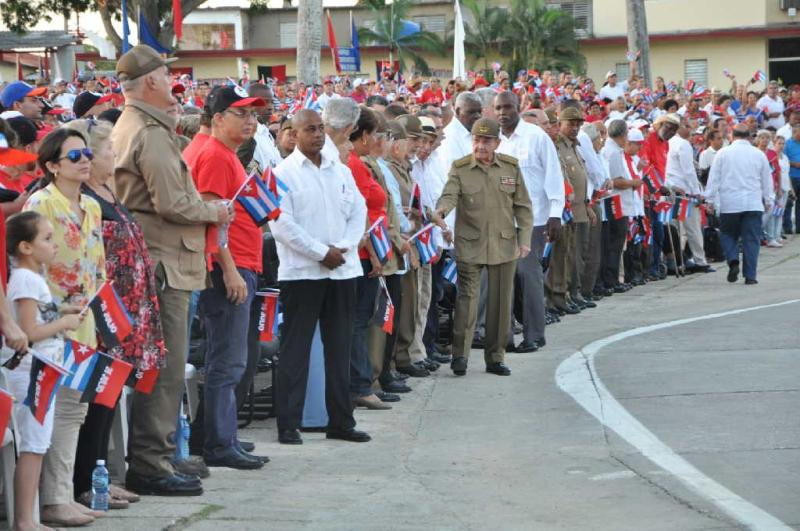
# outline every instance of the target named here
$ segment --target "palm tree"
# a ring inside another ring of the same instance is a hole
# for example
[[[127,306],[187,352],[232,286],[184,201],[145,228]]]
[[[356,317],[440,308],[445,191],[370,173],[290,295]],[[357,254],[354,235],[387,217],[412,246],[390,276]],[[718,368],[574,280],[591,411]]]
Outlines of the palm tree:
[[[441,55],[445,54],[446,47],[443,39],[435,33],[423,30],[410,33],[407,28],[407,14],[412,3],[411,0],[395,0],[392,4],[387,6],[384,0],[364,0],[363,4],[368,6],[375,17],[375,24],[373,28],[365,27],[358,28],[359,41],[363,43],[388,47],[391,61],[398,60],[400,64],[400,70],[405,72],[407,65],[407,59],[414,63],[415,69],[424,75],[430,75],[430,70],[428,63],[420,52],[427,52]]]
[[[310,85],[319,81],[322,32],[323,4],[322,0],[303,0],[299,2],[297,16],[297,79],[305,84]]]
[[[489,55],[494,51],[499,51],[507,33],[508,11],[503,8],[490,5],[488,0],[463,0],[462,4],[467,10],[472,20],[470,24],[465,24],[465,46],[467,53],[476,58],[483,60],[483,68],[485,72],[489,72]]]
[[[510,63],[505,67],[510,71],[514,72],[520,69],[536,68],[540,70],[546,69],[583,71],[586,59],[580,54],[575,31],[576,25],[574,18],[568,13],[557,9],[548,8],[542,0],[511,0],[511,9],[506,32],[511,37],[500,45],[504,56],[510,57]]]

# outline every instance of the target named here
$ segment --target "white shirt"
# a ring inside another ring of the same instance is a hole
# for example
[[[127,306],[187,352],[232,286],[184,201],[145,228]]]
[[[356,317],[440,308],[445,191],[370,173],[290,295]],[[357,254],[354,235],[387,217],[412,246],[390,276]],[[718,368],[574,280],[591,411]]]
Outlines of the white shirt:
[[[609,99],[613,101],[620,97],[624,97],[625,93],[624,87],[618,83],[613,87],[607,84],[601,88],[598,94],[599,98],[604,99]]]
[[[280,262],[278,273],[279,280],[347,279],[361,276],[363,272],[358,255],[357,247],[365,231],[367,216],[366,204],[354,181],[350,170],[335,158],[331,158],[323,150],[321,166],[314,165],[298,148],[274,169],[275,173],[286,185],[289,191],[284,194],[281,201],[281,213],[278,219],[269,223],[277,244],[277,249]],[[344,255],[346,263],[331,271],[320,263],[327,253],[330,245],[348,250]]]
[[[780,188],[783,193],[782,199],[785,205],[786,199],[786,193],[791,189],[790,172],[790,162],[788,158],[785,153],[781,153],[779,159],[780,173]]]
[[[471,134],[457,118],[453,118],[447,126],[443,129],[444,137],[443,141],[436,151],[441,151],[440,161],[445,177],[449,174],[453,162],[472,153],[472,138]]]
[[[779,117],[767,119],[763,127],[771,126],[777,129],[781,128],[785,123],[785,119],[783,114],[785,110],[785,105],[783,101],[779,96],[773,99],[766,94],[760,98],[757,103],[757,107],[762,110],[766,108],[769,114],[780,113]]]
[[[317,99],[317,103],[319,104],[320,109],[324,109],[327,104],[330,100],[337,99],[341,98],[341,96],[335,93],[333,93],[329,96],[323,92],[323,94],[319,95]]]
[[[770,166],[765,154],[744,139],[737,139],[730,146],[720,149],[712,164],[706,192],[707,199],[715,205],[720,213],[735,213],[751,211],[764,211],[764,203],[772,205],[774,201],[773,183]]]
[[[276,167],[283,159],[267,126],[259,123],[254,137],[256,144],[253,156],[263,170]]]
[[[509,155],[518,159],[521,171],[533,206],[534,226],[544,226],[549,218],[556,218],[560,220],[565,203],[564,179],[555,145],[545,131],[538,126],[520,119],[513,133],[507,137],[501,131],[500,136],[501,142],[497,152]]]
[[[76,96],[76,95],[66,92],[56,96],[52,98],[52,102],[56,105],[69,110],[72,110]]]
[[[416,158],[412,166],[411,175],[420,188],[422,206],[433,210],[438,202],[448,178],[448,174],[442,170],[444,165],[440,159],[442,146],[434,150],[425,161]],[[447,244],[441,236],[441,229],[435,226],[433,231],[434,243],[438,246],[449,249],[453,248],[452,244]],[[455,209],[444,219],[448,226],[452,229],[455,224]]]
[[[591,198],[594,191],[600,189],[607,179],[603,166],[598,154],[595,152],[593,144],[588,135],[582,130],[580,130],[577,137],[577,150],[580,156],[584,159],[588,178],[587,183],[587,198]]]
[[[612,139],[608,137],[604,146],[601,152],[608,164],[608,172],[609,176],[612,180],[620,177],[629,180],[631,179],[624,157],[624,150]],[[631,189],[614,189],[614,195],[620,195],[623,213],[624,216],[632,216],[636,215],[634,199],[635,190]],[[607,213],[608,219],[611,219],[611,212]]]
[[[630,197],[632,212],[631,216],[644,216],[644,193],[643,186],[636,189],[630,189]],[[640,160],[639,156],[633,156],[630,168],[626,161],[626,178],[631,180],[636,179],[643,179],[638,167]],[[626,199],[623,195],[623,204]],[[631,166],[633,169],[633,173],[631,173]]]
[[[44,277],[28,269],[22,268],[12,268],[8,283],[7,292],[8,305],[13,320],[18,321],[16,301],[27,299],[36,300],[37,308],[35,320],[37,325],[41,326],[57,320],[60,316],[56,305]],[[34,349],[49,359],[59,363],[63,363],[63,356],[64,344],[63,335],[59,333],[47,338],[42,339],[33,344]],[[19,367],[12,374],[26,374],[30,372],[32,355],[24,357]],[[7,358],[14,354],[9,347],[3,346],[3,359]]]
[[[669,148],[666,167],[666,183],[668,187],[676,186],[680,188],[687,194],[700,194],[702,190],[694,165],[694,156],[691,144],[686,140],[675,134],[669,141]]]
[[[791,124],[787,123],[777,130],[776,134],[783,137],[788,141],[792,136],[792,128]]]
[[[698,166],[700,170],[704,170],[710,168],[712,164],[714,158],[717,153],[717,151],[711,147],[709,147],[704,150],[700,154],[698,162]]]

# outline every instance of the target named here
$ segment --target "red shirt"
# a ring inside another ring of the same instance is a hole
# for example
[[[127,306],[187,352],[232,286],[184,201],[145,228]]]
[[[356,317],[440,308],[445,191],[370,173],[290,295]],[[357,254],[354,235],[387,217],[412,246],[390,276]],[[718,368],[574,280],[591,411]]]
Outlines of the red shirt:
[[[352,173],[357,187],[364,198],[367,206],[368,222],[371,226],[380,216],[386,217],[386,212],[385,208],[386,200],[386,194],[384,190],[374,178],[371,172],[363,162],[359,158],[354,151],[351,151],[348,162],[348,166]],[[359,257],[363,259],[368,259],[369,255],[365,248],[359,249]]]
[[[188,160],[192,170],[192,175],[199,193],[210,193],[224,199],[231,199],[248,177],[235,152],[214,137],[210,137],[202,146],[202,150],[196,157],[193,164]],[[263,239],[262,232],[242,205],[236,200],[235,205],[235,218],[228,230],[228,247],[236,266],[260,273],[262,269],[262,251]],[[206,236],[216,238],[216,231],[209,231]],[[207,241],[207,248],[215,248],[214,242],[209,245]]]
[[[441,88],[434,92],[432,88],[427,88],[423,93],[419,102],[420,104],[429,103],[434,103],[438,105],[442,104],[444,100],[443,92]]]
[[[8,256],[4,251],[0,260],[0,284],[2,286],[4,294],[6,291],[6,286],[8,275]],[[5,217],[1,208],[0,210],[0,249],[6,250],[6,230]]]
[[[182,153],[184,160],[191,168],[199,155],[203,146],[210,137],[210,135],[201,133],[197,133],[192,139],[190,143],[184,149]]]
[[[25,175],[23,175],[18,178],[14,179],[9,174],[2,170],[0,170],[0,187],[18,192],[20,194],[24,192],[26,184],[27,184],[31,181],[29,179],[26,183]]]
[[[639,154],[640,157],[646,160],[655,167],[663,184],[665,183],[666,175],[666,168],[667,156],[669,148],[669,142],[661,140],[656,131],[652,131],[647,137]]]

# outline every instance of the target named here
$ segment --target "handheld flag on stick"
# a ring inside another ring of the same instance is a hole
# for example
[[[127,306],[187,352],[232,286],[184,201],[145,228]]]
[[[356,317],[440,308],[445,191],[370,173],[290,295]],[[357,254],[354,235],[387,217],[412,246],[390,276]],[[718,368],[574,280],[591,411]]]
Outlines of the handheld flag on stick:
[[[60,384],[61,377],[70,374],[65,368],[37,353],[29,349],[28,353],[33,356],[31,367],[29,386],[24,404],[29,407],[35,419],[42,425]]]
[[[762,70],[758,69],[755,73],[753,77],[754,80],[758,82],[763,81],[767,79],[766,73]]]
[[[280,200],[270,190],[265,182],[260,179],[254,179],[255,174],[251,174],[234,197],[244,208],[258,226],[262,225],[268,221],[276,219],[280,214]]]
[[[380,289],[376,303],[374,314],[370,322],[372,324],[379,325],[385,333],[391,335],[393,331],[395,309],[386,285],[384,277],[379,277]]]
[[[387,226],[384,216],[380,216],[372,225],[369,230],[369,236],[375,253],[381,264],[385,264],[392,256],[392,247],[389,239]]]
[[[612,214],[615,220],[623,219],[624,215],[622,205],[622,200],[620,194],[612,195],[608,200]]]
[[[146,370],[136,369],[131,372],[125,384],[126,385],[134,388],[135,391],[145,394],[151,394],[157,381],[160,370],[155,367]]]
[[[542,254],[541,263],[544,273],[549,269],[549,264],[550,256],[552,252],[553,242],[547,241],[544,246]]]
[[[431,234],[434,224],[428,224],[409,238],[414,241],[419,254],[420,262],[424,264],[434,263],[438,257],[436,251],[436,249],[432,241]]]
[[[89,402],[108,407],[113,409],[128,378],[133,369],[132,365],[124,361],[112,357],[104,353],[98,352],[99,355],[90,379],[81,397],[81,402]]]
[[[100,288],[88,304],[94,315],[98,332],[104,344],[108,348],[120,345],[120,342],[127,338],[132,331],[133,325],[132,320],[120,298],[114,289],[112,281],[106,281]]]
[[[448,258],[445,263],[442,273],[443,278],[454,285],[457,284],[457,266],[455,260]]]
[[[62,376],[60,384],[72,389],[83,392],[86,388],[96,365],[98,357],[95,349],[69,339],[65,339],[64,358],[64,366],[70,370],[71,374]]]
[[[264,342],[271,342],[275,337],[275,327],[278,304],[279,292],[268,291],[268,292],[259,293],[263,298],[258,325],[259,335],[259,341]]]

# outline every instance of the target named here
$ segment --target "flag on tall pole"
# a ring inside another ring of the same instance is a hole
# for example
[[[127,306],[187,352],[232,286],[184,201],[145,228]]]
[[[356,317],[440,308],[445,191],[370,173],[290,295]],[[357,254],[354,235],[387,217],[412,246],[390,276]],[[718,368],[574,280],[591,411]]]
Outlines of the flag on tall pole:
[[[131,48],[129,40],[130,31],[128,18],[127,5],[127,0],[122,0],[121,6],[122,24],[122,37],[123,41],[122,46],[122,52],[125,53]]]
[[[353,16],[352,11],[350,12],[351,32],[351,46],[353,51],[354,57],[355,67],[357,72],[361,72],[361,67],[360,46],[357,29],[355,23]]]
[[[333,62],[337,73],[341,73],[341,66],[337,44],[330,11],[328,9],[327,14],[327,25],[329,45],[331,51],[332,57]]]
[[[464,46],[465,34],[464,26],[460,6],[459,0],[455,0],[455,23],[453,57],[453,78],[457,78],[466,79],[465,56]]]
[[[182,13],[181,0],[172,0],[173,12],[173,22],[174,32],[176,37],[178,41],[182,40],[182,31],[183,17]]]

